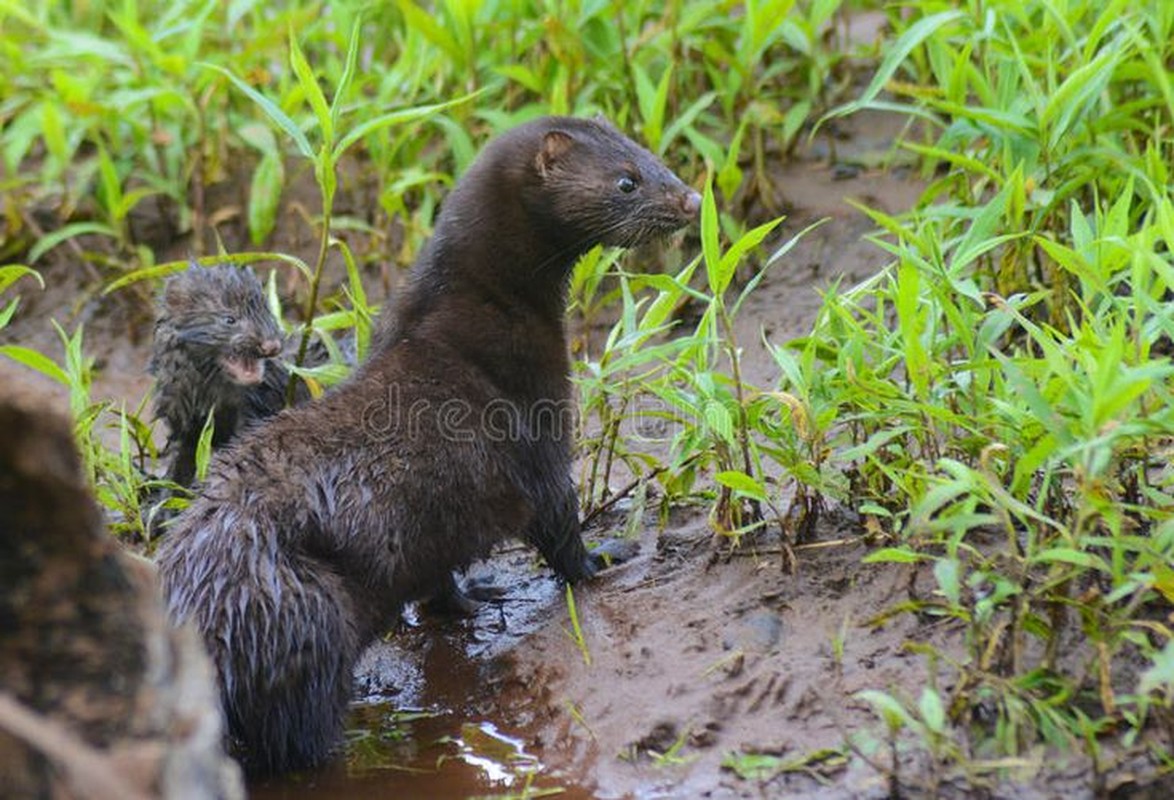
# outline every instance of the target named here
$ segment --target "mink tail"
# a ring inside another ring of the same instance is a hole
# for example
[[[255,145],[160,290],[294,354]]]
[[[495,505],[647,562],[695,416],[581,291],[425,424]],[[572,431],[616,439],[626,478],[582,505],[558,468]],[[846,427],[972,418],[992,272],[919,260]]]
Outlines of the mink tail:
[[[352,675],[360,644],[360,632],[356,630],[357,609],[331,564],[277,544],[283,538],[266,515],[240,515],[223,506],[184,516],[182,527],[173,531],[160,550],[159,564],[162,587],[173,619],[178,623],[189,620],[197,626],[215,663],[231,742],[247,772],[255,776],[281,773],[322,763],[342,737],[342,723],[352,690]]]

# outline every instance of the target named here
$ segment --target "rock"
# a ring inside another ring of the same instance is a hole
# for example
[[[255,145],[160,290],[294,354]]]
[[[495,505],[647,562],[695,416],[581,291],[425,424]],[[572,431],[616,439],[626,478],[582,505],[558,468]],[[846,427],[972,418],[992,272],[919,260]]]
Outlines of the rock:
[[[222,730],[210,664],[193,631],[170,629],[155,580],[153,564],[126,552],[105,532],[100,510],[89,493],[68,420],[28,387],[27,375],[14,366],[0,365],[0,592],[0,786],[8,797],[167,798],[244,798],[239,768],[223,752]]]

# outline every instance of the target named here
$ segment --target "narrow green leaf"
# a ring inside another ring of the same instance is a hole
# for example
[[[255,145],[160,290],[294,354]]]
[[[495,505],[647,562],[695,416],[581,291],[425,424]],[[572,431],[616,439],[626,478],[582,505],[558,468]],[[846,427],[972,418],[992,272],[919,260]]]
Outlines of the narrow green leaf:
[[[291,328],[284,318],[281,299],[277,290],[277,270],[270,271],[266,281],[265,288],[266,305],[283,332],[288,333]]]
[[[871,434],[869,438],[863,442],[839,453],[839,459],[846,463],[868,457],[892,441],[914,430],[913,426],[906,424],[888,428],[882,428]]]
[[[1003,177],[982,160],[961,151],[921,144],[914,142],[900,141],[900,147],[923,156],[929,159],[937,159],[960,168],[965,171],[988,177],[997,184],[1001,184]]]
[[[860,97],[825,114],[815,125],[816,130],[824,121],[853,113],[871,104],[881,92],[912,51],[942,27],[964,16],[965,11],[951,10],[937,13],[921,19],[908,28],[894,43],[886,46],[886,54],[868,86]]]
[[[20,304],[20,296],[13,298],[4,308],[0,313],[0,329],[4,328],[8,325]]]
[[[739,158],[743,139],[750,123],[749,117],[744,117],[739,124],[720,161],[716,161],[712,166],[720,165],[716,177],[716,185],[725,197],[732,197],[741,185],[744,175],[739,162]]]
[[[81,222],[69,224],[55,230],[39,240],[29,251],[28,260],[33,263],[39,260],[41,256],[58,245],[71,238],[85,234],[97,234],[107,236],[113,239],[118,239],[117,233],[110,226],[95,222]]]
[[[215,408],[210,408],[198,439],[195,455],[195,470],[197,480],[202,482],[206,478],[208,467],[212,453],[212,442],[214,434],[215,422],[214,423]]]
[[[983,206],[952,255],[949,268],[952,275],[957,276],[976,259],[985,253],[1007,242],[1028,235],[1024,232],[995,235],[1003,220],[1006,209],[1008,195],[1011,187],[1007,186],[996,196]]]
[[[586,666],[591,666],[592,661],[589,648],[588,648],[579,618],[573,592],[572,586],[568,583],[566,587],[565,592],[569,618],[571,623],[573,632],[571,636],[580,650]]]
[[[716,92],[706,92],[690,104],[684,111],[673,115],[673,120],[663,131],[658,152],[662,156],[675,139],[684,132],[691,129],[693,122],[713,103],[717,96]],[[720,162],[714,162],[715,165]]]
[[[640,117],[643,122],[643,133],[647,144],[654,152],[659,144],[659,130],[653,123],[656,90],[646,69],[641,64],[633,62],[631,66],[632,76]]]
[[[542,77],[531,68],[521,64],[509,64],[495,67],[493,72],[515,82],[532,92],[539,94],[544,91],[545,85]]]
[[[934,563],[933,572],[940,591],[953,608],[961,604],[960,562],[955,558],[947,557],[941,557]]]
[[[762,265],[741,291],[730,313],[731,318],[737,318],[743,304],[767,275],[769,269],[784,256],[808,233],[829,221],[830,217],[824,217],[807,226],[781,245],[765,259]]]
[[[907,727],[912,728],[918,727],[906,709],[892,696],[878,690],[864,690],[854,694],[853,697],[868,702],[891,730],[897,731]]]
[[[1078,251],[1039,235],[1033,237],[1033,241],[1042,249],[1063,269],[1090,282],[1098,289],[1104,291],[1108,289],[1107,285],[1101,278],[1100,274]]]
[[[1139,682],[1138,692],[1149,693],[1164,690],[1168,698],[1174,690],[1174,640],[1168,640],[1162,650],[1156,653],[1153,657],[1152,665],[1143,673]]]
[[[940,697],[933,688],[926,686],[922,691],[919,703],[919,709],[921,717],[927,728],[936,733],[941,734],[945,732],[946,722],[945,710]]]
[[[671,61],[662,74],[652,101],[651,116],[646,118],[645,133],[650,130],[655,131],[655,136],[649,136],[652,151],[663,153],[663,141],[664,123],[668,100],[668,96],[673,70]]]
[[[465,53],[453,35],[448,32],[443,26],[436,21],[431,13],[425,11],[410,0],[396,0],[396,4],[410,28],[417,31],[433,44],[441,48],[449,58],[453,60],[457,66],[463,68],[466,60]]]
[[[370,339],[372,312],[370,308],[356,261],[350,248],[342,241],[339,246],[343,255],[347,273],[347,279],[346,292],[354,310],[354,326],[357,359],[360,363],[364,359],[368,349]]]
[[[296,256],[278,252],[244,252],[202,257],[195,260],[199,265],[206,266],[221,264],[232,264],[240,266],[266,261],[276,261],[291,264],[309,280],[312,273],[308,265]],[[113,281],[103,289],[103,296],[131,284],[144,280],[155,280],[187,269],[192,262],[188,260],[180,260],[157,265],[128,273]]]
[[[703,411],[706,424],[709,430],[727,444],[733,444],[735,440],[733,418],[728,409],[720,402],[710,398],[704,403]]]
[[[1073,71],[1054,92],[1050,93],[1046,105],[1040,115],[1040,125],[1048,130],[1049,147],[1056,147],[1078,121],[1089,119],[1087,111],[1104,90],[1110,79],[1118,62],[1133,47],[1124,45],[1119,41],[1116,47],[1106,47],[1097,58]]]
[[[403,124],[423,119],[447,109],[468,102],[481,94],[486,89],[482,89],[453,100],[441,103],[408,108],[386,113],[369,120],[358,126],[342,137],[336,146],[333,155],[336,161],[350,146],[370,133],[381,128],[397,124]]]
[[[27,266],[18,264],[10,264],[8,265],[0,266],[0,292],[4,291],[10,286],[22,277],[29,276],[33,277],[43,290],[45,287],[44,279],[38,271]]]
[[[719,286],[713,287],[715,294],[724,293],[738,265],[747,253],[760,245],[763,240],[780,224],[784,221],[785,217],[777,217],[752,229],[737,239],[720,259],[718,272],[720,281]]]
[[[69,150],[59,107],[56,101],[52,99],[47,99],[41,105],[41,129],[46,148],[51,156],[62,166],[69,160]]]
[[[356,71],[362,20],[361,10],[356,16],[348,43],[348,48],[344,70],[337,84],[331,106],[330,115],[332,121],[336,126],[341,112],[343,99],[348,93]]]
[[[720,278],[721,255],[720,249],[718,215],[713,190],[712,176],[707,176],[703,197],[701,216],[701,235],[702,249],[706,266],[708,284],[711,292],[716,296],[720,296],[723,287]]]
[[[98,169],[100,181],[98,195],[104,207],[113,219],[117,216],[113,213],[121,204],[121,180],[105,146],[99,145],[98,150]]]
[[[762,754],[733,752],[723,758],[722,767],[733,771],[741,780],[756,781],[766,781],[782,771],[783,759],[778,756]]]
[[[649,284],[658,291],[658,295],[648,307],[640,323],[641,329],[657,329],[664,325],[680,299],[686,293],[697,294],[688,287],[688,283],[701,259],[696,257],[675,276],[663,275],[649,275]],[[707,298],[701,296],[700,300],[704,302]]]
[[[130,212],[144,199],[159,194],[161,190],[147,187],[140,187],[131,190],[123,194],[117,206],[112,211],[115,219],[120,221],[126,219]]]
[[[254,246],[260,245],[274,229],[284,181],[284,171],[281,158],[274,154],[266,153],[258,163],[251,179],[248,209],[248,227],[251,240]]]
[[[281,154],[273,128],[261,120],[251,120],[237,127],[234,132],[249,145],[255,148],[262,154]]]
[[[928,371],[929,365],[927,355],[922,339],[925,311],[920,290],[920,274],[917,268],[907,262],[903,261],[898,265],[896,306],[902,349],[905,357],[908,374],[919,397],[925,399],[927,394],[929,379]]]
[[[271,100],[226,69],[218,65],[205,62],[199,62],[202,68],[214,70],[224,75],[242,92],[261,108],[263,112],[295,142],[300,153],[308,159],[314,160],[315,156],[314,150],[306,136],[296,123]]]
[[[334,133],[333,116],[314,72],[303,53],[291,26],[289,33],[290,61],[301,87],[309,102],[321,129],[324,146],[329,149],[334,143]]]
[[[312,381],[328,387],[334,385],[345,379],[349,375],[350,369],[344,364],[331,362],[311,367],[296,367],[291,363],[285,364],[290,372],[306,381],[308,385],[313,385]]]
[[[881,563],[895,563],[904,564],[917,563],[931,560],[930,556],[905,548],[881,548],[863,557],[861,562],[866,564]]]
[[[0,354],[6,355],[13,360],[39,372],[67,387],[71,384],[68,374],[61,367],[46,356],[36,350],[18,345],[0,345]]]
[[[26,7],[25,2],[17,2],[17,0],[0,0],[0,11],[17,18],[21,23],[40,33],[45,33],[46,29],[39,19],[31,13]]]
[[[1029,560],[1036,563],[1065,563],[1087,569],[1095,569],[1107,575],[1113,574],[1108,564],[1100,557],[1088,552],[1065,547],[1048,548],[1036,554]]]

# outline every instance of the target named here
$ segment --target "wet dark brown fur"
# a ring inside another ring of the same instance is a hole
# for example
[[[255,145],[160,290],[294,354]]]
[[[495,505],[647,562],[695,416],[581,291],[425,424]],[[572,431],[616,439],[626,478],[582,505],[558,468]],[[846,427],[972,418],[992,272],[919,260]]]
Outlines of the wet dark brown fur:
[[[213,448],[222,447],[248,426],[283,409],[288,373],[276,358],[282,352],[282,334],[265,301],[261,283],[250,269],[224,265],[204,267],[194,264],[188,269],[167,279],[161,295],[149,371],[156,377],[155,414],[169,426],[165,453],[168,460],[167,478],[187,487],[194,482],[197,445],[209,413],[213,412]]]
[[[696,216],[700,198],[651,155],[604,122],[546,117],[517,128],[492,141],[446,199],[433,237],[393,318],[368,361],[346,382],[317,401],[282,413],[216,457],[202,493],[178,521],[159,554],[164,590],[175,621],[192,621],[201,630],[219,670],[228,724],[254,771],[282,771],[323,761],[340,737],[356,656],[408,601],[430,594],[448,575],[512,536],[533,544],[557,573],[571,582],[590,576],[598,568],[582,542],[572,476],[569,369],[564,323],[566,286],[575,258],[596,244],[632,245],[678,229]]]

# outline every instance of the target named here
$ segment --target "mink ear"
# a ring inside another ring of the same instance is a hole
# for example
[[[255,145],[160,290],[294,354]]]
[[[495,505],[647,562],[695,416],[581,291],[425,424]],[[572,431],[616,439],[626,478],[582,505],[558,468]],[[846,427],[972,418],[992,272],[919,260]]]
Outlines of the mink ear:
[[[163,285],[162,300],[165,307],[172,308],[182,304],[186,293],[177,285],[179,281],[169,280]]]
[[[561,130],[551,130],[544,135],[542,145],[536,159],[536,165],[540,175],[545,176],[554,163],[558,161],[571,147],[573,143],[573,139],[571,135]]]
[[[187,292],[180,286],[181,282],[174,279],[182,273],[175,273],[164,282],[162,293],[162,302],[169,307],[173,307],[178,304],[182,304],[187,296]],[[194,257],[190,257],[188,266],[186,272],[202,269],[197,261]]]

